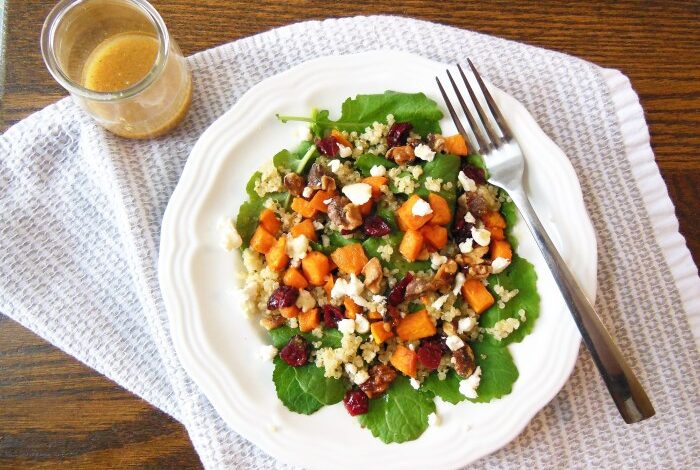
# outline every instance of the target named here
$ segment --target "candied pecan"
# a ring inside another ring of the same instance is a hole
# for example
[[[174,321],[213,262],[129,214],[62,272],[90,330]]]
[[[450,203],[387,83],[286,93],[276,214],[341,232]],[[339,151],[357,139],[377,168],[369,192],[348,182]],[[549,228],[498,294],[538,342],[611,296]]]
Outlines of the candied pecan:
[[[289,192],[291,194],[295,196],[301,196],[303,192],[304,188],[306,184],[304,177],[296,173],[292,172],[285,175],[283,182],[285,187]]]
[[[431,291],[435,289],[434,283],[429,279],[416,277],[409,282],[406,287],[406,292],[405,297],[408,299],[416,298],[423,294],[423,293]]]
[[[336,187],[336,182],[333,176],[323,175],[321,177],[321,189],[324,191],[335,191]]]
[[[488,246],[477,246],[472,248],[471,252],[464,254],[459,254],[455,257],[455,261],[462,267],[469,266],[475,266],[484,263],[484,259],[483,258],[489,250]]]
[[[412,162],[415,158],[415,155],[413,147],[409,145],[403,145],[405,146],[393,147],[387,151],[386,156],[389,159],[393,159],[396,163],[400,165]]]
[[[435,152],[441,153],[445,151],[445,142],[444,137],[440,134],[428,133],[427,138],[428,146]]]
[[[468,270],[468,276],[479,279],[484,279],[488,277],[492,272],[491,266],[483,264],[478,264],[480,265],[470,266]]]
[[[471,191],[472,192],[467,192],[461,195],[458,200],[458,203],[464,207],[475,217],[480,217],[484,215],[489,209],[486,199],[481,194],[477,192]]]
[[[473,349],[466,343],[463,347],[453,352],[451,361],[457,374],[465,378],[469,377],[474,372],[476,365]]]
[[[286,323],[286,319],[284,317],[277,315],[271,315],[267,316],[260,320],[260,325],[264,327],[267,331],[280,327]]]
[[[323,176],[332,178],[330,170],[322,163],[318,161],[315,161],[310,168],[309,173],[307,179],[307,186],[315,190],[322,189],[322,180]]]
[[[378,364],[369,369],[369,379],[367,380],[358,387],[370,398],[374,398],[384,393],[396,378],[397,374],[395,369],[390,366],[382,364]]]
[[[363,221],[359,207],[349,202],[349,198],[338,196],[334,196],[328,204],[328,216],[331,221],[342,230],[354,230],[362,225]]]
[[[383,269],[378,258],[374,257],[368,261],[362,269],[362,273],[365,277],[364,284],[372,293],[377,294],[382,290]]]
[[[447,288],[451,287],[456,273],[458,269],[458,265],[454,260],[450,259],[439,267],[438,270],[433,279],[436,289],[441,289],[447,287]]]

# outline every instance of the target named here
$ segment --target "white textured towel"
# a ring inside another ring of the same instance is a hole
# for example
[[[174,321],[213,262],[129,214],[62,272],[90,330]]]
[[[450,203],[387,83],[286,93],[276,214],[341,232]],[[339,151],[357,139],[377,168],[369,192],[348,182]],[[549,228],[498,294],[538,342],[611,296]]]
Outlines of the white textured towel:
[[[192,108],[183,126],[165,138],[144,142],[120,140],[101,129],[70,100],[63,100],[24,120],[0,138],[0,311],[183,422],[207,468],[268,468],[282,465],[228,429],[180,366],[172,344],[156,273],[161,218],[192,146],[200,134],[254,83],[313,57],[382,48],[407,50],[444,63],[463,63],[468,55],[476,62],[484,76],[522,102],[549,136],[564,150],[576,169],[596,232],[599,251],[597,308],[651,396],[658,416],[633,426],[623,424],[587,352],[583,350],[569,383],[511,444],[479,462],[483,467],[603,468],[695,467],[700,459],[700,359],[688,321],[700,327],[700,284],[651,150],[648,132],[637,97],[625,76],[566,55],[461,30],[409,19],[390,17],[362,17],[295,24],[228,44],[190,57],[196,87]]]

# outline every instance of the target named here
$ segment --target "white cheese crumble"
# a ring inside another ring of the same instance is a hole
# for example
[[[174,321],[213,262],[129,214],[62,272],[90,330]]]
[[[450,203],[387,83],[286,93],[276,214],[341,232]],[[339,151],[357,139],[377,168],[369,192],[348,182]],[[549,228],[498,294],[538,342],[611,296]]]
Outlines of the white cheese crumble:
[[[478,228],[472,227],[471,231],[472,237],[476,243],[482,246],[488,246],[490,242],[491,234],[487,229],[482,228]]]
[[[459,388],[460,393],[467,398],[474,399],[478,397],[477,391],[480,381],[481,375],[481,371],[480,366],[477,366],[475,370],[471,376],[464,380],[460,381]]]
[[[450,350],[452,351],[456,351],[464,347],[464,343],[462,339],[455,335],[451,335],[446,338],[445,343]]]
[[[343,145],[339,143],[337,145],[339,149],[339,156],[342,158],[347,158],[352,156],[352,148]]]
[[[344,335],[354,333],[355,331],[355,324],[354,320],[350,319],[343,319],[339,321],[338,320],[337,326],[338,330]]]
[[[276,356],[278,352],[277,348],[272,345],[264,345],[266,346],[261,346],[258,352],[259,358],[264,361],[272,361]]]
[[[446,294],[439,297],[432,303],[432,307],[436,310],[440,310],[448,299],[450,294]]]
[[[329,162],[329,167],[332,172],[337,173],[340,168],[342,165],[341,161],[337,159],[334,159]]]
[[[477,187],[475,181],[467,176],[463,171],[460,171],[458,175],[458,180],[466,192],[476,191]]]
[[[374,165],[370,170],[370,172],[371,176],[378,177],[385,176],[387,172],[385,167],[380,165]]]
[[[466,281],[466,277],[463,272],[459,272],[455,277],[455,281],[453,289],[453,293],[454,295],[458,295],[459,294],[462,287]]]
[[[359,314],[357,314],[355,320],[355,328],[358,333],[363,334],[369,332],[370,328],[370,326],[369,322],[363,315]]]
[[[233,218],[223,218],[219,220],[219,229],[221,233],[221,244],[224,249],[228,251],[232,251],[238,249],[242,244],[242,240],[235,227],[235,222]]]
[[[425,144],[420,144],[414,149],[414,153],[416,157],[426,161],[432,161],[435,156],[435,152],[431,150],[429,146]]]
[[[299,260],[305,258],[307,253],[310,248],[309,239],[303,234],[296,237],[293,237],[290,235],[287,236],[286,248],[286,253],[292,261]]]
[[[497,257],[497,258],[493,260],[491,265],[492,269],[492,272],[495,274],[501,273],[503,271],[509,266],[511,261],[509,259],[501,257]]]
[[[299,289],[299,295],[296,301],[295,305],[300,308],[304,313],[312,309],[316,306],[316,300],[314,296],[308,291],[304,289]]]
[[[365,183],[353,183],[355,184],[350,184],[343,187],[342,191],[350,200],[354,204],[358,206],[364,204],[370,200],[372,193],[372,188],[369,184]]]
[[[473,249],[473,239],[469,238],[463,242],[458,245],[460,252],[464,254],[470,253]]]
[[[430,256],[431,267],[433,270],[437,270],[442,265],[447,262],[448,258],[445,256],[441,255],[437,252],[433,252]]]
[[[313,192],[313,189],[309,187],[305,187],[302,192],[302,196],[307,199],[308,199],[312,196]]]
[[[414,378],[410,378],[410,384],[413,388],[417,390],[419,389],[421,384],[418,380]]]
[[[470,317],[464,317],[466,318],[462,318],[458,321],[458,325],[457,329],[460,334],[466,333],[472,330],[476,324],[476,323],[474,319]]]
[[[422,199],[418,199],[413,205],[411,209],[412,214],[416,216],[424,216],[434,213],[429,203]]]
[[[349,280],[338,278],[335,282],[331,292],[331,298],[336,299],[341,299],[345,296],[355,297],[359,297],[364,288],[364,284],[352,273]]]
[[[324,224],[321,222],[317,220],[314,220],[313,223],[313,227],[317,230],[323,230],[324,228]]]
[[[467,212],[464,217],[465,222],[473,224],[476,220],[474,216],[470,213],[472,212]]]
[[[360,369],[355,375],[353,381],[356,385],[360,385],[367,381],[369,379],[369,375],[367,371],[363,369]]]

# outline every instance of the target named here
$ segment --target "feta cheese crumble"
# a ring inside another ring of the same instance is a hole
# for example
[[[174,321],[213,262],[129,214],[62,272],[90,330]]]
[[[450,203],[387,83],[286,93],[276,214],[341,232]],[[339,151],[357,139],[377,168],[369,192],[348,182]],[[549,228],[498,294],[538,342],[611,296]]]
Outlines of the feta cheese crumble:
[[[339,149],[339,156],[342,158],[347,158],[352,156],[352,148],[343,145],[339,143],[337,145]]]
[[[472,237],[475,242],[481,246],[488,246],[490,242],[491,234],[487,229],[482,228],[478,228],[472,227],[471,231]]]
[[[432,307],[436,310],[440,310],[449,298],[449,294],[446,294],[439,297],[432,303]]]
[[[421,384],[420,383],[417,379],[413,378],[410,378],[410,384],[413,388],[417,390],[419,389]]]
[[[475,181],[467,176],[463,171],[460,171],[458,175],[458,180],[466,192],[476,191],[477,187]]]
[[[287,236],[286,251],[287,256],[289,256],[292,261],[304,259],[310,247],[309,239],[303,234],[296,237],[293,237],[290,235]]]
[[[441,255],[437,252],[433,252],[430,256],[431,268],[434,270],[438,270],[440,266],[447,262],[448,258],[445,256]]]
[[[330,169],[332,172],[337,173],[340,168],[342,165],[341,161],[337,159],[334,159],[330,161],[328,165]]]
[[[455,277],[455,281],[453,289],[453,293],[454,295],[458,295],[466,281],[466,277],[463,272],[459,272]]]
[[[299,295],[296,301],[295,305],[300,308],[304,313],[312,309],[316,306],[316,300],[314,296],[308,291],[304,289],[299,289]]]
[[[467,212],[464,217],[465,222],[470,223],[472,224],[476,222],[476,221],[475,217],[470,213],[472,212]]]
[[[503,271],[509,266],[511,261],[509,259],[501,257],[497,257],[497,258],[493,260],[491,265],[492,267],[492,272],[495,274],[501,273]]]
[[[467,398],[472,399],[476,399],[478,396],[477,390],[480,383],[481,373],[480,366],[477,366],[475,370],[471,376],[464,380],[460,381],[459,388],[460,393]]]
[[[431,150],[429,146],[425,144],[420,144],[414,149],[414,153],[416,157],[428,162],[433,160],[435,156],[435,152]]]
[[[342,192],[349,198],[352,203],[359,206],[364,204],[370,200],[372,193],[372,188],[369,184],[365,183],[356,183],[347,185],[342,188]]]
[[[343,319],[339,321],[338,320],[337,326],[338,330],[344,335],[351,334],[355,332],[355,324],[354,320],[350,319]]]
[[[466,318],[461,318],[458,322],[457,332],[461,334],[466,333],[472,330],[476,324],[475,320],[473,318],[469,317],[464,317]]]
[[[369,322],[363,315],[359,314],[357,314],[355,320],[355,328],[358,333],[363,334],[369,332],[370,328],[370,326]]]
[[[452,351],[456,351],[464,347],[464,343],[462,339],[455,335],[451,335],[446,338],[445,343],[450,350]]]
[[[411,209],[412,214],[416,216],[424,216],[434,213],[429,203],[422,199],[418,199],[413,205]]]
[[[341,299],[346,296],[355,297],[359,297],[364,288],[364,284],[352,273],[349,280],[338,278],[335,282],[331,292],[331,298],[336,299]]]
[[[305,186],[302,192],[302,196],[307,199],[308,199],[312,196],[313,192],[313,189],[307,186],[306,188]]]
[[[387,172],[385,167],[380,165],[374,165],[370,170],[370,175],[376,177],[378,177],[385,176]]]
[[[470,253],[473,249],[473,239],[469,238],[463,242],[458,245],[460,252],[464,254]]]

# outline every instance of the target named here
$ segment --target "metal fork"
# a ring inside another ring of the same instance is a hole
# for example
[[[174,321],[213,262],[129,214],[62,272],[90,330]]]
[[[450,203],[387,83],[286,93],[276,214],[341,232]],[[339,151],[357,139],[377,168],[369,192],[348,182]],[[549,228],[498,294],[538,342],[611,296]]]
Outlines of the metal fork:
[[[652,417],[655,411],[647,395],[617,346],[565,263],[536,214],[524,191],[522,182],[525,165],[524,155],[511,130],[472,62],[467,60],[492,116],[483,108],[462,68],[458,65],[459,72],[469,94],[470,100],[478,116],[471,113],[449,70],[447,74],[473,134],[474,138],[466,132],[438,77],[436,81],[452,118],[459,132],[475,152],[482,155],[490,173],[489,182],[505,190],[514,202],[537,243],[590,352],[619,411],[626,423],[633,423]],[[484,128],[485,135],[479,124]]]

